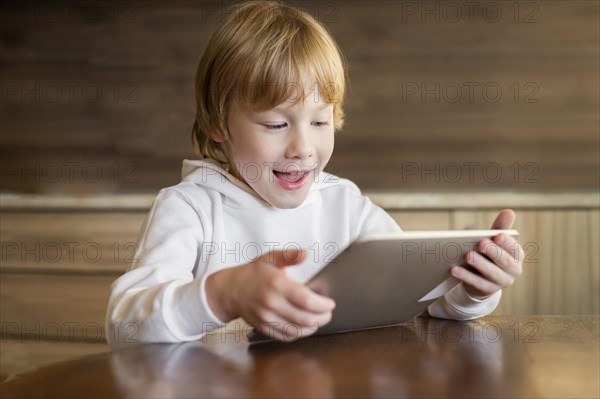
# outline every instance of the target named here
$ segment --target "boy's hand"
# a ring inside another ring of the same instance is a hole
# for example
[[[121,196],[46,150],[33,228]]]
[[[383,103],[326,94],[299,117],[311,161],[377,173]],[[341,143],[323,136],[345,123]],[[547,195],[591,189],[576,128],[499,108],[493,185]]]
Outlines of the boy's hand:
[[[318,328],[330,321],[335,304],[332,299],[319,295],[309,288],[290,279],[285,273],[284,267],[300,264],[306,256],[306,252],[302,250],[289,249],[285,251],[276,250],[268,253],[247,264],[219,271],[208,277],[206,283],[207,296],[211,308],[221,320],[226,321],[241,317],[263,334],[285,341],[290,341],[313,334]]]
[[[517,277],[521,275],[524,251],[520,244],[513,238],[504,234],[499,234],[491,240],[485,239],[480,241],[476,251],[466,252],[465,259],[468,264],[474,267],[479,274],[457,265],[451,268],[451,275],[462,281],[465,289],[470,296],[480,299],[487,298],[502,289],[511,286]],[[510,229],[516,218],[515,213],[508,208],[499,213],[492,225],[491,229]]]

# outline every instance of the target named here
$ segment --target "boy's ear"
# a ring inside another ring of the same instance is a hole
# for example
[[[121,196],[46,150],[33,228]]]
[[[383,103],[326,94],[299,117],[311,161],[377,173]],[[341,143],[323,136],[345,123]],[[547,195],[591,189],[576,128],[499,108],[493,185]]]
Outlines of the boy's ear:
[[[225,140],[225,138],[221,135],[214,133],[213,132],[210,136],[213,141],[218,142],[224,142]]]

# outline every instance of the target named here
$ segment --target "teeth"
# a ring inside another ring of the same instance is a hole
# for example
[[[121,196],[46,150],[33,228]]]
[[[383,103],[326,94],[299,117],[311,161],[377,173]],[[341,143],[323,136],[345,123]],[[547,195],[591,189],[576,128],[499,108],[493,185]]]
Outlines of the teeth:
[[[286,173],[282,172],[274,171],[278,178],[287,182],[294,183],[299,181],[305,176],[305,172],[294,172]]]

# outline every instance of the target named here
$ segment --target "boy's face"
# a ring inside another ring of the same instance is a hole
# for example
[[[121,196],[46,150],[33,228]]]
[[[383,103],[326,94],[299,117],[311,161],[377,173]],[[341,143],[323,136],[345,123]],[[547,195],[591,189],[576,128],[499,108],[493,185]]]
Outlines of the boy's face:
[[[231,102],[226,125],[229,131],[229,154],[232,174],[246,183],[262,198],[275,207],[284,209],[298,207],[303,203],[312,185],[331,157],[334,145],[333,106],[322,101],[317,102],[314,97],[308,97],[305,102],[294,103],[287,101],[272,109],[262,112],[254,112],[235,100]]]

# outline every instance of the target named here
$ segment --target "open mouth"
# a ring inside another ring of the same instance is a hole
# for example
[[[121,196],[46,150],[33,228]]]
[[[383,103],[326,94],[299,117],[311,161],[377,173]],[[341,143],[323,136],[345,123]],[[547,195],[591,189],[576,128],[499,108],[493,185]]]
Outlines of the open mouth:
[[[272,172],[281,180],[285,182],[292,183],[297,183],[299,182],[307,176],[310,172],[311,171],[304,171],[286,172],[275,171],[275,170]]]

